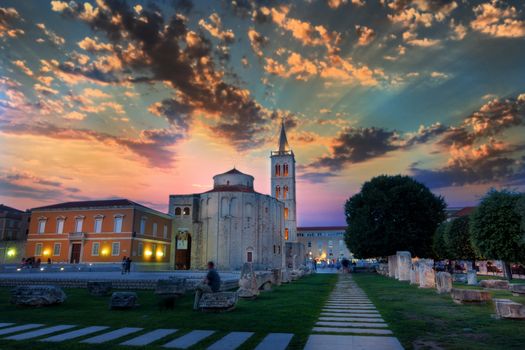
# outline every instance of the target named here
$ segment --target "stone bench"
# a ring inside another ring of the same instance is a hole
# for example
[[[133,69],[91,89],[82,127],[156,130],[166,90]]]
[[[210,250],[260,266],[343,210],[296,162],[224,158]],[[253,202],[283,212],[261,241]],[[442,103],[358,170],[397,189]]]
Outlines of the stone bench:
[[[10,292],[11,296],[10,302],[16,305],[19,305],[37,307],[55,305],[63,303],[67,297],[63,290],[59,287],[51,285],[24,285],[13,288]]]
[[[515,302],[509,299],[494,299],[497,317],[507,319],[514,319],[525,320],[525,305]]]
[[[479,284],[482,288],[497,289],[508,290],[509,288],[509,282],[506,280],[491,279],[489,280],[482,280]]]
[[[485,303],[492,299],[491,294],[487,291],[482,290],[464,289],[453,288],[451,291],[451,296],[454,302],[460,304],[478,304]]]
[[[88,281],[86,285],[87,288],[90,295],[95,296],[107,296],[111,294],[112,289],[113,285],[111,281]]]
[[[204,293],[198,303],[199,310],[206,312],[223,312],[230,311],[234,309],[238,300],[238,294],[235,292],[218,292],[216,293]]]
[[[525,295],[525,284],[512,284],[509,286],[509,290],[512,292],[513,296],[521,296]]]
[[[138,297],[137,293],[133,292],[114,292],[111,297],[109,305],[110,310],[115,310],[130,309],[138,306]]]

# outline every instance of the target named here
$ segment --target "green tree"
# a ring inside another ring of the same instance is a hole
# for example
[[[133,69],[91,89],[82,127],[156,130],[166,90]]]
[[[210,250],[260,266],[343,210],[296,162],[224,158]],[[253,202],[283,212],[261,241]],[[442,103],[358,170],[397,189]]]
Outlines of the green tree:
[[[456,218],[448,224],[444,234],[444,240],[448,254],[448,258],[458,260],[475,260],[476,256],[470,235],[469,226],[470,219],[468,215],[462,217]]]
[[[443,198],[436,196],[424,185],[407,176],[398,175],[394,176],[383,175],[374,178],[364,184],[359,193],[351,197],[345,204],[345,210],[348,226],[345,238],[348,247],[358,258],[384,257],[402,250],[410,251],[413,256],[427,257],[432,255],[432,239],[437,227],[445,218],[444,210],[446,206]]]
[[[433,257],[440,260],[447,259],[451,256],[450,255],[447,249],[447,245],[446,245],[444,236],[447,229],[450,223],[445,221],[439,225],[434,234],[433,239],[432,245]]]
[[[489,259],[496,259],[504,262],[506,276],[510,280],[512,276],[510,269],[510,262],[521,263],[525,262],[525,241],[522,228],[521,226],[524,214],[520,209],[523,194],[516,193],[506,190],[499,191],[495,190],[490,190],[484,197],[478,207],[471,216],[470,227],[470,231],[474,245],[479,254]]]

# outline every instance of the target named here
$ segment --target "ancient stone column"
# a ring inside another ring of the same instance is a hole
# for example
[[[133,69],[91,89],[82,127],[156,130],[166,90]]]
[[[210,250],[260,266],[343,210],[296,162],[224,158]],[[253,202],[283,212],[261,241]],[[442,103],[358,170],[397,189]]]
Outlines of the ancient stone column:
[[[450,293],[452,289],[452,277],[450,273],[446,272],[438,272],[436,276],[436,283],[437,293],[439,294]]]
[[[420,284],[420,288],[434,288],[435,286],[435,272],[433,269],[433,260],[429,259],[421,259],[419,265],[419,272]]]
[[[256,298],[259,294],[259,290],[258,288],[256,276],[253,267],[252,263],[244,263],[239,281],[239,288],[237,292],[239,297],[247,299],[252,299]]]
[[[392,255],[388,257],[389,273],[389,277],[396,278],[397,278],[398,273],[397,270],[397,257],[396,255]]]
[[[401,281],[410,281],[411,258],[411,253],[407,251],[398,251],[396,254],[397,258],[398,278]]]
[[[419,261],[414,261],[411,266],[410,273],[410,284],[419,285],[419,280],[420,282],[419,275]]]

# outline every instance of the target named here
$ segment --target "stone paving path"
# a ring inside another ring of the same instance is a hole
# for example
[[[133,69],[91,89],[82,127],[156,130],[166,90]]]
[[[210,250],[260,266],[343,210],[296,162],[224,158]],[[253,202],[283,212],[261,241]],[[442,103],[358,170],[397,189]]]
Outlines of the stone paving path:
[[[313,334],[309,336],[305,350],[351,350],[356,349],[363,350],[367,349],[380,350],[402,350],[403,348],[397,338],[393,337],[387,325],[373,304],[352,279],[351,275],[345,274],[339,276],[339,280],[322,311],[318,321],[312,331]]]
[[[160,329],[145,331],[141,328],[129,327],[114,329],[104,326],[96,326],[84,327],[73,325],[64,325],[46,326],[42,324],[33,324],[17,325],[13,323],[0,323],[0,335],[7,335],[1,339],[16,340],[28,340],[33,339],[45,342],[62,342],[68,340],[89,344],[100,344],[117,341],[126,337],[119,345],[134,347],[146,346],[154,343],[168,349],[185,349],[200,343],[217,332],[212,330],[194,330],[181,336],[177,335],[178,329]],[[208,350],[233,350],[239,347],[255,334],[252,332],[230,332],[209,346]],[[290,342],[294,335],[287,333],[270,333],[257,345],[256,350],[285,350]],[[132,339],[126,339],[133,335]]]

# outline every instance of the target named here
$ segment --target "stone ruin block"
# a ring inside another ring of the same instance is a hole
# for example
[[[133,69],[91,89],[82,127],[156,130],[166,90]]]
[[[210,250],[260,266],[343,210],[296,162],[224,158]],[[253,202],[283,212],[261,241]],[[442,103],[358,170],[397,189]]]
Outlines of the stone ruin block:
[[[483,304],[492,299],[491,294],[487,291],[482,290],[464,289],[453,288],[451,291],[451,296],[454,302],[460,304]]]
[[[109,305],[110,310],[117,310],[130,309],[138,306],[138,297],[137,293],[133,292],[114,292],[111,297]]]
[[[393,278],[397,278],[398,273],[397,270],[397,257],[396,255],[392,255],[388,257],[388,265],[389,277]]]
[[[429,259],[421,259],[418,264],[419,276],[419,284],[420,288],[435,288],[435,272],[433,268],[433,260]]]
[[[484,288],[508,290],[509,288],[509,283],[507,280],[503,280],[492,279],[488,280],[484,280],[480,281],[479,285]]]
[[[438,272],[436,276],[436,283],[437,293],[439,294],[450,293],[452,289],[452,277],[450,273],[446,272]]]
[[[407,251],[399,251],[396,253],[397,259],[398,279],[401,281],[410,281],[410,270],[412,261],[411,260],[411,253]]]
[[[416,261],[412,263],[410,271],[410,284],[414,285],[418,285],[420,284],[419,273],[419,263],[420,262]]]
[[[513,296],[524,296],[525,294],[525,284],[510,284],[509,286],[509,290],[512,292]]]
[[[239,297],[236,292],[219,292],[217,293],[204,293],[198,303],[198,307],[201,311],[208,312],[224,312],[233,310],[235,307]]]
[[[110,281],[88,281],[86,285],[88,290],[89,294],[93,296],[108,296],[111,294],[112,288],[112,282]]]
[[[376,272],[381,275],[384,276],[388,276],[388,264],[386,263],[379,263],[377,267],[376,268]]]
[[[467,276],[464,274],[454,274],[453,277],[453,281],[459,283],[467,283]]]
[[[268,291],[272,289],[272,285],[273,275],[271,272],[265,271],[259,271],[255,273],[257,282],[257,286],[259,290],[266,291]]]
[[[291,281],[290,272],[287,268],[281,270],[281,279],[282,283],[290,283]]]
[[[478,284],[477,279],[477,274],[476,270],[468,270],[467,273],[467,284],[470,285],[476,285]]]
[[[157,281],[154,293],[159,296],[170,297],[177,297],[181,296],[185,294],[187,290],[187,286],[186,279],[182,278],[174,278],[172,279],[167,279],[161,280],[163,279]]]
[[[496,315],[498,318],[511,319],[525,320],[525,305],[515,302],[509,299],[494,299],[495,306],[496,310]]]
[[[272,284],[276,286],[280,286],[282,283],[282,273],[281,269],[277,268],[273,268],[275,269],[271,269],[272,279]]]
[[[259,288],[257,278],[255,272],[254,272],[252,263],[246,263],[243,264],[239,281],[238,297],[246,299],[252,299],[256,298],[259,294]]]
[[[60,287],[52,285],[26,285],[22,286],[18,286],[10,290],[11,298],[10,303],[17,305],[36,307],[49,306],[63,303],[67,297],[63,290]]]

